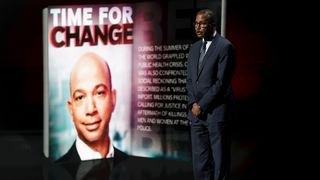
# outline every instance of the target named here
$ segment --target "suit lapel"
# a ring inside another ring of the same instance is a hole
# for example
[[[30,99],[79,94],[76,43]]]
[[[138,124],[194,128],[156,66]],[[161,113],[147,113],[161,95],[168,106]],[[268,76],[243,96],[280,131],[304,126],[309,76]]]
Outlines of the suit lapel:
[[[216,46],[216,43],[219,37],[219,36],[218,32],[215,37],[213,39],[204,57],[203,62],[201,66],[199,71],[200,71],[197,75],[199,76],[197,77],[198,79],[202,71],[204,66],[208,60],[208,57],[210,57],[212,53],[213,53]]]
[[[198,74],[198,62],[200,54],[200,52],[201,44],[202,40],[200,40],[194,45],[196,50],[195,53],[192,54],[192,59],[193,59],[195,60],[191,62],[193,63],[191,67],[193,67],[192,79],[195,80],[197,80]]]

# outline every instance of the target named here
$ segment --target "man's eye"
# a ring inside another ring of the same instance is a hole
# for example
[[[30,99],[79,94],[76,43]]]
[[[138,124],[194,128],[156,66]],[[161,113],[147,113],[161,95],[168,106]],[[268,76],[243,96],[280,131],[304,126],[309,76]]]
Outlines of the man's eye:
[[[105,91],[97,91],[97,95],[100,95],[98,96],[103,95],[105,94]]]
[[[75,101],[81,101],[83,98],[82,94],[81,96],[77,96],[75,99]]]

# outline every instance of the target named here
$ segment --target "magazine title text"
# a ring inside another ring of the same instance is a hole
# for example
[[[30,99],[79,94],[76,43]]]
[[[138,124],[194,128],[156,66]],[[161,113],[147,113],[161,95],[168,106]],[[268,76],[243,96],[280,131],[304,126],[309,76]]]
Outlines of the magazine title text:
[[[133,43],[133,11],[131,6],[124,6],[120,7],[116,6],[104,7],[94,8],[90,7],[76,8],[50,8],[49,15],[53,26],[50,32],[50,40],[53,46],[57,48],[75,46],[82,46],[85,44],[92,46],[98,45],[99,41],[104,45],[129,44]]]

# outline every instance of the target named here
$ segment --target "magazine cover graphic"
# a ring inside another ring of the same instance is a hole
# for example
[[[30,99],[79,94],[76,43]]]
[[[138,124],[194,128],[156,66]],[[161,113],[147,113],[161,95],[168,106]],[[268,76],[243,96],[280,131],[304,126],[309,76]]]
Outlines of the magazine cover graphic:
[[[73,67],[77,60],[87,53],[91,53],[95,54],[105,61],[109,66],[112,79],[112,86],[116,91],[117,96],[114,111],[111,117],[109,127],[109,135],[113,145],[125,152],[129,152],[130,142],[130,135],[129,131],[130,123],[131,78],[132,46],[133,39],[132,35],[133,31],[133,10],[130,5],[118,4],[107,4],[109,5],[57,6],[48,7],[44,11],[44,47],[45,53],[44,62],[44,66],[46,76],[45,83],[47,86],[47,101],[45,109],[47,120],[45,120],[45,154],[52,159],[57,159],[67,152],[74,142],[77,135],[67,105],[70,95],[70,74]]]

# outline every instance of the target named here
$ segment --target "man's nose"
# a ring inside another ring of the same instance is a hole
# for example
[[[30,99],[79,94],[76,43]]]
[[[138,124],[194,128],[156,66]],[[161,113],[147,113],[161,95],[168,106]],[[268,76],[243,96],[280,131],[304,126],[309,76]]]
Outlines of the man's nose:
[[[91,114],[95,112],[96,110],[96,103],[93,97],[89,96],[87,100],[86,112],[89,114]]]

